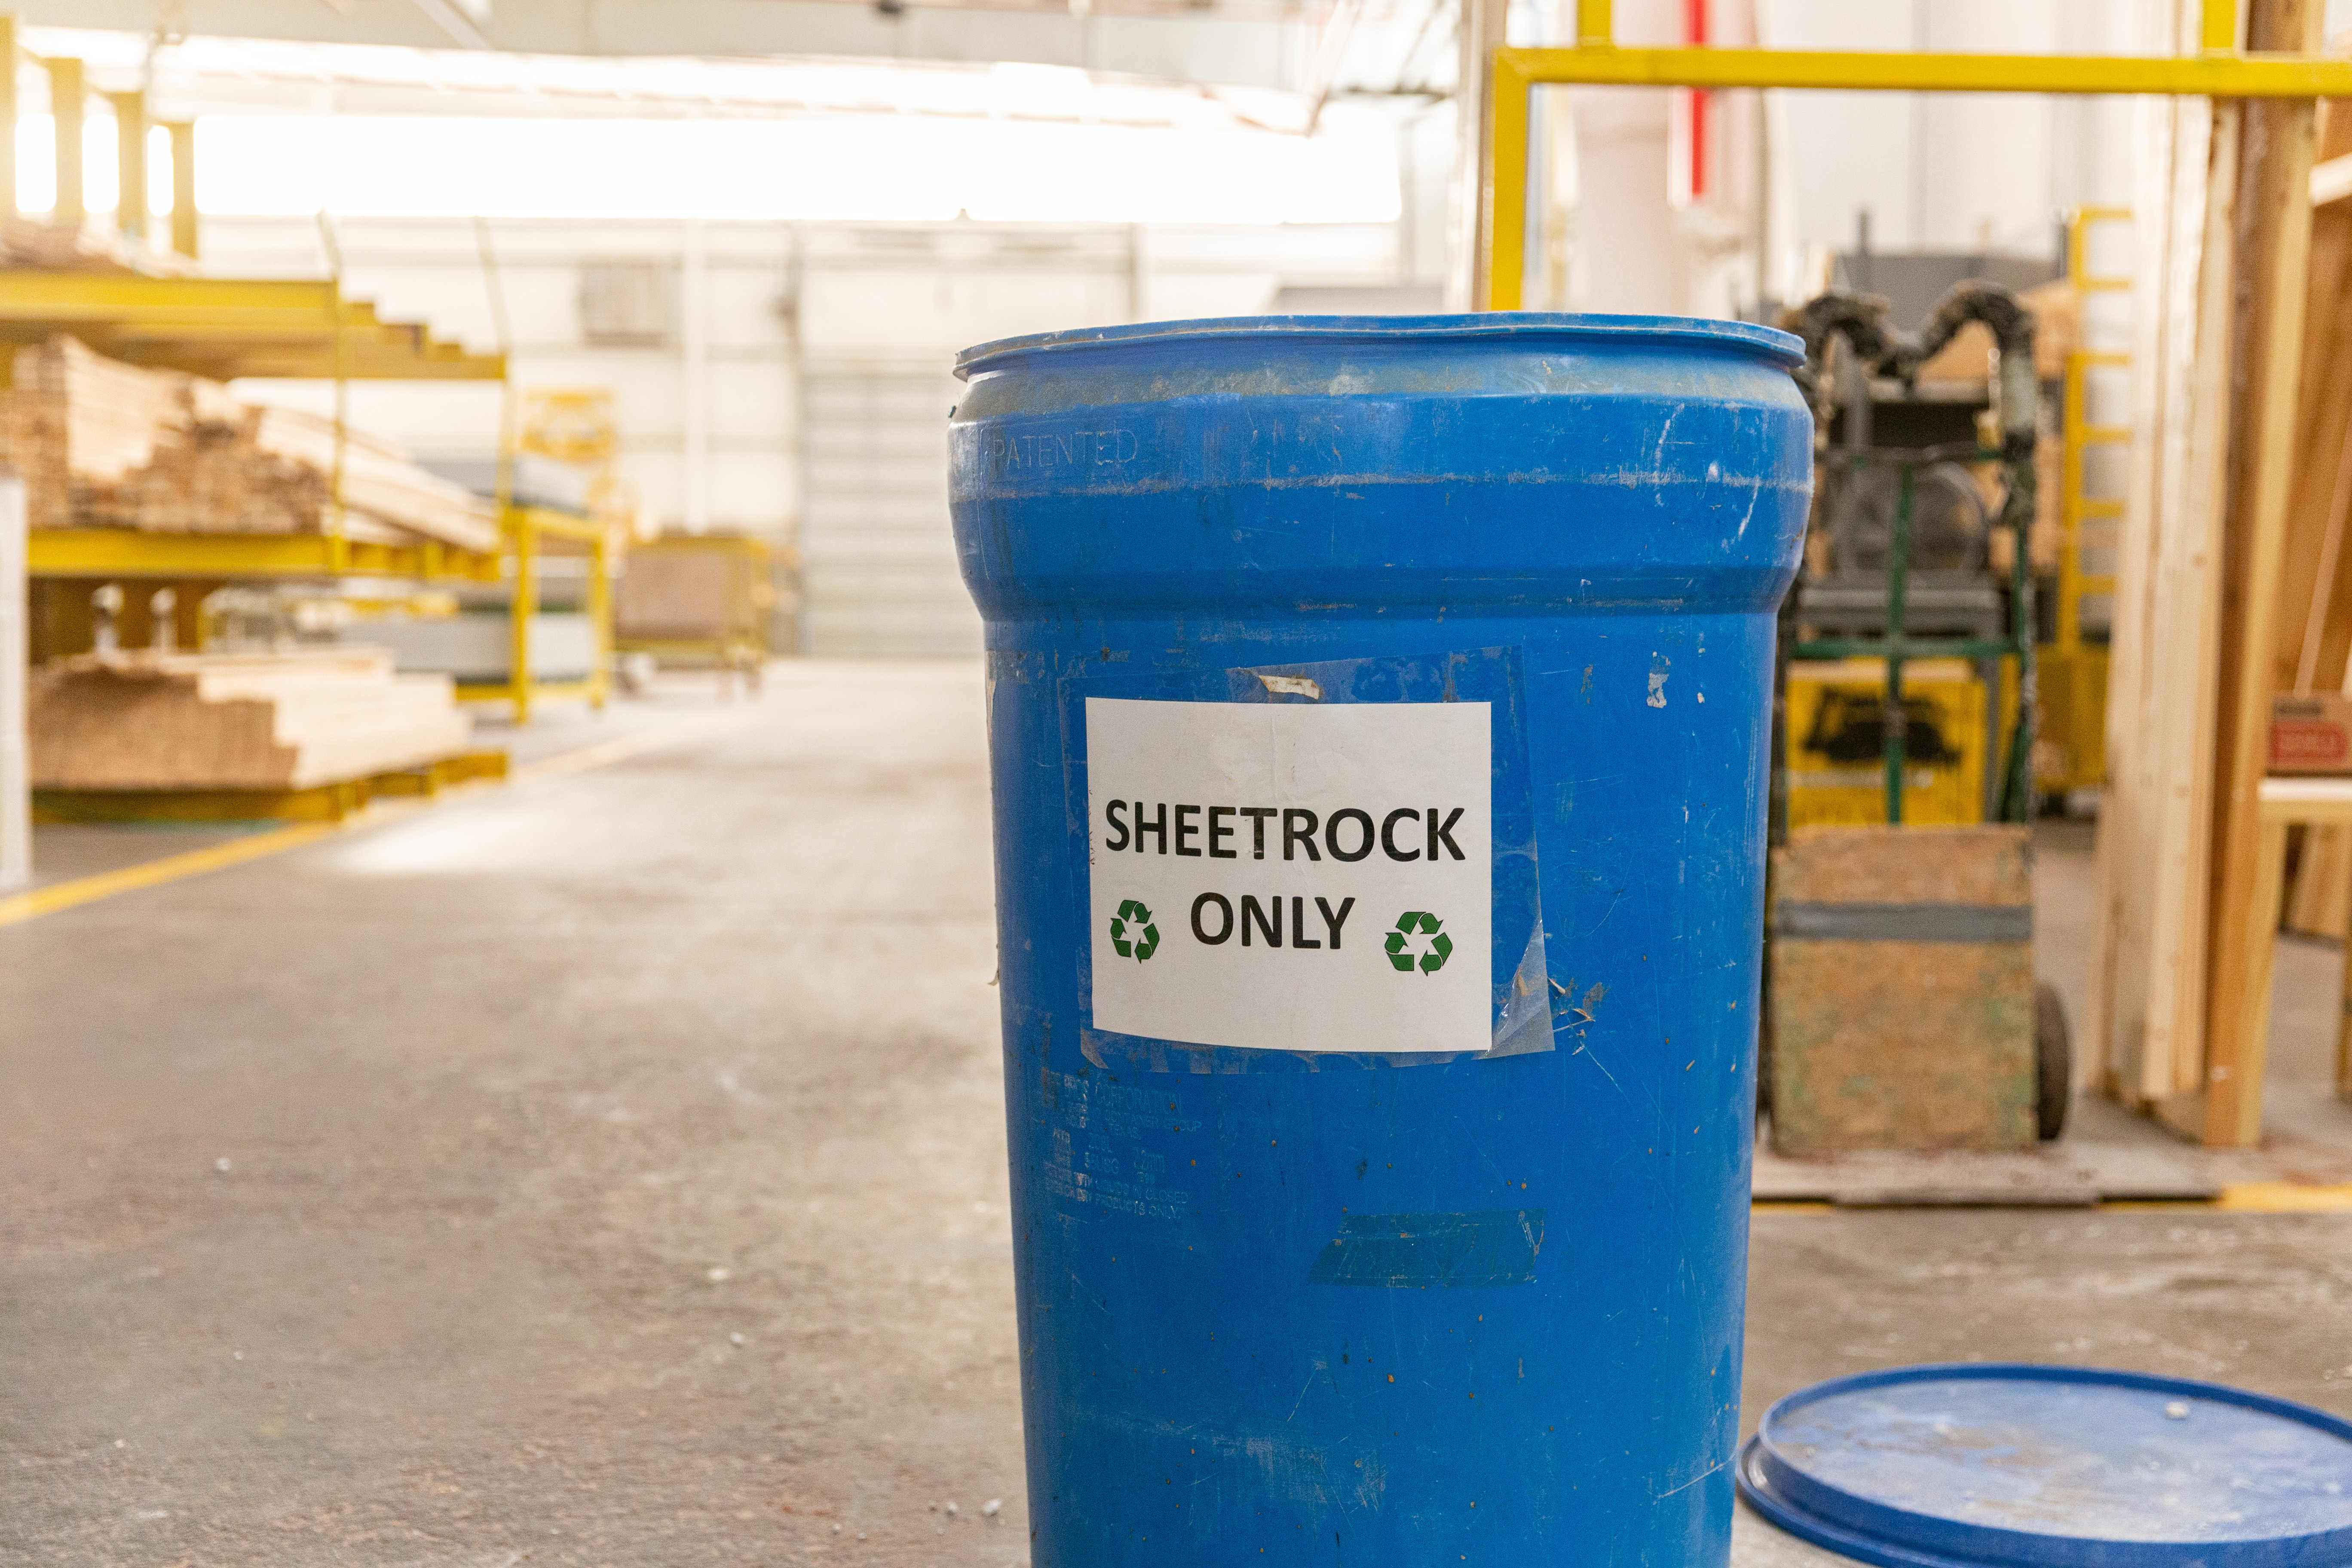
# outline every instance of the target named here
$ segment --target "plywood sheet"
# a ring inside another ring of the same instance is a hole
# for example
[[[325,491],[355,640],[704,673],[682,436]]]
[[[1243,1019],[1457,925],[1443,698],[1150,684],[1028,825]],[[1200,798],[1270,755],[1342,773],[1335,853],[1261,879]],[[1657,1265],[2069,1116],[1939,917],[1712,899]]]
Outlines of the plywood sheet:
[[[1791,829],[1788,851],[1776,862],[1775,898],[1794,903],[2019,905],[2032,902],[2029,827],[2000,825],[1977,826],[1814,826]]]
[[[1771,969],[1773,1148],[1784,1154],[1808,1155],[1864,1149],[1954,1150],[2031,1149],[2036,1142],[2030,829],[2020,825],[1958,827],[1812,827],[1795,829],[1773,859]]]
[[[2030,943],[1775,941],[1771,950],[1774,1015],[1773,1148],[1782,1154],[1811,1155],[1861,1149],[2024,1150],[2036,1144],[2033,1042],[2034,984]]]

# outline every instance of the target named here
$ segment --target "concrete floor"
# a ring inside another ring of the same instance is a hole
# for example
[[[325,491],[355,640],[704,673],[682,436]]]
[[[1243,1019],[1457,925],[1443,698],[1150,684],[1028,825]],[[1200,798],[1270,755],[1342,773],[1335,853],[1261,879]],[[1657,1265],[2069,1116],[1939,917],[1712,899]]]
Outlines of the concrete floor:
[[[1025,1555],[977,668],[938,666],[786,666],[760,703],[719,716],[698,688],[538,736],[584,740],[694,719],[668,748],[539,776],[261,861],[0,930],[0,1561],[71,1564],[390,1564],[1021,1563]],[[1762,1212],[1755,1224],[1747,1410],[1816,1378],[1894,1362],[2012,1356],[2219,1376],[2352,1415],[2352,1216],[2103,1211]],[[1828,1560],[1743,1517],[1737,1554],[1754,1568]]]

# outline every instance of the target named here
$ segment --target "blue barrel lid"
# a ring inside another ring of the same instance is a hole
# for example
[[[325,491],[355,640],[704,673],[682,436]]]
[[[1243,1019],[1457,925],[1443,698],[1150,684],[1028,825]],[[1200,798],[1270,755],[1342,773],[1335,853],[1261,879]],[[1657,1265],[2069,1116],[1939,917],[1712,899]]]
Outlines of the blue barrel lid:
[[[1739,1458],[1738,1491],[1767,1520],[1846,1556],[1893,1568],[2326,1568],[2352,1563],[2352,1424],[2309,1406],[2206,1383],[2115,1371],[2026,1364],[1975,1363],[1913,1366],[1831,1380],[1792,1394],[1769,1408]]]
[[[1375,342],[1391,340],[1480,340],[1484,339],[1649,341],[1685,347],[1739,348],[1791,369],[1804,361],[1802,340],[1778,329],[1740,321],[1675,316],[1497,311],[1478,313],[1389,316],[1262,316],[1144,322],[1009,337],[966,349],[958,357],[954,374],[967,380],[972,372],[1005,356],[1101,345],[1134,344],[1178,340],[1269,338]]]

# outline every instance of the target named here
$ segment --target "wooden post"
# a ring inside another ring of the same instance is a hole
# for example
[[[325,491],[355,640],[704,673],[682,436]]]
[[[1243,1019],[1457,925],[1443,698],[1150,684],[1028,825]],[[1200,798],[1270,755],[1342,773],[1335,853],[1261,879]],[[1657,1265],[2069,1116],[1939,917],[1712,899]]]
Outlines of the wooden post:
[[[1494,163],[1487,142],[1494,50],[1507,43],[1507,0],[1458,0],[1459,85],[1455,94],[1457,151],[1448,227],[1447,310],[1485,310],[1488,270],[1486,250],[1491,194],[1487,183]]]
[[[2168,339],[2168,274],[2174,258],[2176,232],[2170,207],[2177,148],[2189,100],[2150,98],[2138,100],[2140,150],[2134,196],[2132,375],[2126,498],[2118,533],[2105,730],[2106,787],[2097,827],[2088,994],[2080,1035],[2095,1065],[2094,1081],[2128,1103],[2147,1096],[2143,1010],[2136,960],[2147,944],[2151,911],[2146,893],[2147,759],[2139,743],[2149,663],[2163,405],[2174,380]]]
[[[2243,105],[2244,131],[2234,238],[2243,286],[2237,294],[2231,357],[2245,366],[2225,429],[2234,462],[2221,550],[2222,625],[2215,730],[2210,945],[2203,1142],[2211,1146],[2252,1146],[2260,1141],[2263,1041],[2250,1035],[2268,1015],[2267,997],[2249,994],[2270,978],[2255,950],[2266,945],[2279,916],[2275,881],[2263,888],[2259,789],[2266,769],[2270,704],[2274,692],[2276,607],[2293,467],[2311,227],[2309,192],[2315,103],[2284,100]],[[2257,0],[2249,17],[2251,48],[2313,52],[2320,46],[2321,0]]]
[[[2107,734],[2109,791],[2099,826],[2091,1022],[2108,1084],[2128,1101],[2158,1110],[2201,1084],[2212,663],[2218,603],[2212,576],[2224,474],[2221,441],[2197,433],[2225,422],[2229,385],[2230,228],[2241,105],[2188,98],[2149,103],[2151,157],[2144,163],[2136,281],[2132,458],[2119,565]]]
[[[2252,1051],[2242,1052],[2228,1082],[2252,1086],[2256,1139],[2259,1133],[2259,1099],[2270,1014],[2271,983],[2275,961],[2275,923],[2248,925],[2241,941],[2231,945],[2242,954],[2249,984],[2243,988],[2236,1034],[2254,1043]],[[2256,827],[2254,861],[2251,868],[2253,907],[2275,910],[2282,899],[2289,820],[2273,815],[2260,821]],[[2231,1125],[2223,1120],[2236,1106],[2221,1094],[2219,1079],[2209,1094],[2204,1131],[2207,1143],[2222,1142]]]
[[[52,58],[47,61],[51,88],[57,188],[51,220],[59,226],[79,226],[86,216],[83,142],[87,90],[82,61],[78,59]]]
[[[2210,826],[2220,619],[2219,570],[2228,476],[2225,435],[2231,399],[2231,301],[2236,281],[2232,232],[2243,124],[2242,101],[2212,103],[2202,230],[2185,341],[2193,342],[2188,394],[2177,409],[2176,438],[2185,449],[2184,484],[2162,568],[2169,579],[2169,610],[2156,625],[2170,658],[2169,672],[2155,688],[2169,750],[2166,791],[2159,803],[2161,858],[2157,888],[2166,941],[2151,953],[2150,1032],[2161,1026],[2168,1044],[2158,1063],[2174,1096],[2196,1096],[2202,1089],[2210,966],[2208,903],[2211,860]],[[2201,1130],[2201,1109],[2160,1098],[2157,1112],[2185,1131]]]

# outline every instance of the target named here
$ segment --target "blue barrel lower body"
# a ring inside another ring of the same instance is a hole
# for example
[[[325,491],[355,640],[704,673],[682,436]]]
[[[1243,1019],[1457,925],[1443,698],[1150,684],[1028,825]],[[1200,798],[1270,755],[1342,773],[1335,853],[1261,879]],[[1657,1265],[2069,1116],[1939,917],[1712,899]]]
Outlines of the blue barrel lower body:
[[[1810,488],[1811,424],[1787,371],[1793,341],[1760,329],[1642,319],[1517,316],[1181,324],[1018,341],[971,352],[951,433],[954,521],[966,577],[984,613],[1021,1366],[1035,1568],[1132,1564],[1724,1563],[1738,1421],[1775,606],[1794,568]]]

